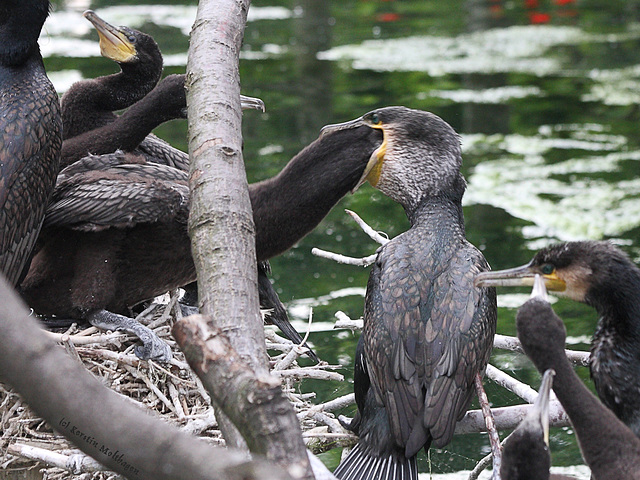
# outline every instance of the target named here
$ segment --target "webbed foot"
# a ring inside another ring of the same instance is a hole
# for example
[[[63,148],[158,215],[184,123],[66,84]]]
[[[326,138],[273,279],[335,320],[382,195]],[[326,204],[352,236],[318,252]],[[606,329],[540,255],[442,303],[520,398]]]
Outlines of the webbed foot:
[[[87,319],[92,325],[102,329],[123,331],[135,335],[142,341],[143,345],[135,347],[134,351],[137,356],[144,360],[153,360],[158,362],[167,363],[172,359],[172,353],[169,345],[162,340],[151,330],[147,327],[141,324],[132,318],[110,312],[106,310],[97,310],[87,315]]]

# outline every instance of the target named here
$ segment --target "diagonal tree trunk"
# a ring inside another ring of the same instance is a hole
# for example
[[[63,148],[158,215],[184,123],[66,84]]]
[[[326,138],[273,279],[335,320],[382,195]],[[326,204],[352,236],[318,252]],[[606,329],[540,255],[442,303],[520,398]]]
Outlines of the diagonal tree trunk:
[[[35,412],[87,454],[104,465],[130,479],[179,480],[183,479],[222,480],[234,480],[276,478],[284,480],[291,478],[283,469],[261,460],[248,461],[240,451],[217,448],[181,431],[124,400],[118,394],[106,387],[81,365],[66,354],[64,350],[49,339],[4,277],[0,274],[0,364],[1,380],[11,385],[26,401]]]

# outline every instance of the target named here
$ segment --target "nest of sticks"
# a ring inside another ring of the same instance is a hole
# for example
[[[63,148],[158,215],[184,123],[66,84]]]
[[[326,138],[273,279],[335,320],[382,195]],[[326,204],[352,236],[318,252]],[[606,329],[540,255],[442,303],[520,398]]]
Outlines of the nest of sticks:
[[[181,317],[177,302],[178,295],[175,291],[169,296],[168,303],[154,303],[137,316],[137,320],[149,327],[172,347],[173,359],[168,366],[138,359],[133,352],[137,338],[123,333],[106,333],[93,327],[81,329],[75,324],[63,333],[49,333],[71,357],[80,362],[106,386],[142,408],[147,409],[181,429],[216,445],[224,445],[224,440],[219,429],[210,398],[197,376],[191,370],[170,334],[172,324]],[[121,478],[87,456],[35,414],[21,398],[6,385],[0,383],[0,469],[5,472],[22,471],[21,478],[42,478],[47,480],[75,478],[85,480]],[[307,378],[319,380],[342,380],[342,375],[335,371],[342,367],[325,363],[308,366],[299,366],[297,359],[305,350],[269,329],[265,329],[267,347],[271,354],[271,373],[281,379],[283,390],[298,415],[305,440],[312,451],[319,453],[340,445],[352,445],[356,438],[344,429],[331,412],[353,403],[353,394],[319,405],[313,403],[314,393],[300,394],[300,382]]]

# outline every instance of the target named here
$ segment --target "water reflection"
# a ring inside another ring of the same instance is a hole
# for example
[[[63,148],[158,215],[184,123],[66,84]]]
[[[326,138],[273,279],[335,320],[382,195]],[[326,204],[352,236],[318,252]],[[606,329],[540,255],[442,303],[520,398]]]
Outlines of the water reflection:
[[[640,181],[637,176],[640,147],[638,140],[640,68],[640,2],[455,0],[448,2],[349,0],[328,3],[315,0],[253,0],[240,63],[243,93],[264,98],[268,114],[244,114],[245,159],[250,182],[275,175],[297,151],[316,136],[321,125],[354,118],[375,107],[396,104],[432,111],[446,120],[462,135],[465,175],[470,185],[464,200],[468,236],[496,269],[523,264],[540,245],[560,239],[613,238],[636,258],[640,258]],[[317,229],[286,254],[271,262],[280,294],[296,316],[306,318],[308,304],[314,304],[314,320],[329,325],[338,309],[357,319],[362,313],[362,291],[369,275],[366,269],[333,264],[309,254],[314,246],[354,256],[366,256],[378,248],[343,214],[344,207],[354,210],[375,228],[394,236],[408,228],[402,209],[366,185],[354,195],[346,197]],[[143,29],[155,37],[165,55],[165,73],[184,72],[189,33],[196,11],[194,0],[157,5],[152,1],[58,1],[40,39],[47,67],[60,93],[77,79],[112,73],[117,67],[100,57],[96,37],[80,12],[90,7],[112,22]],[[432,452],[431,464],[423,457],[422,471],[451,472],[471,468],[489,447],[484,435],[459,437],[443,452]],[[590,308],[560,300],[554,305],[579,349],[585,348],[598,320]],[[349,377],[356,336],[350,333],[313,332],[311,337],[320,356],[343,365]],[[564,429],[552,432],[553,465],[582,464],[573,436]],[[497,351],[491,361],[536,386],[539,377],[525,358]],[[516,297],[502,296],[498,333],[513,334]],[[186,122],[176,121],[156,132],[179,148],[186,149]],[[352,391],[347,382],[330,386],[311,383],[304,387],[322,398]],[[490,384],[489,396],[497,406],[517,402],[516,397]],[[335,452],[326,460],[337,464]],[[578,372],[588,382],[586,369]]]

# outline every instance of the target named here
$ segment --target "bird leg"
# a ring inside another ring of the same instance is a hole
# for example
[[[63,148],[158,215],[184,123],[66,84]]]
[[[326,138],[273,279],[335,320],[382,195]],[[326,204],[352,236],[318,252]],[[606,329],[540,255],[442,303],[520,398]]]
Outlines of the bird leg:
[[[500,480],[501,449],[500,440],[496,429],[493,415],[490,408],[487,396],[482,383],[482,376],[479,372],[474,378],[476,390],[481,408],[485,419],[485,423],[489,436],[493,458],[493,480]]]
[[[138,322],[132,318],[110,312],[106,310],[96,310],[89,313],[86,318],[92,325],[105,330],[123,331],[136,336],[142,341],[143,346],[136,346],[134,350],[136,355],[143,360],[152,360],[160,362],[167,363],[171,360],[172,354],[169,345],[159,338],[152,330]]]

